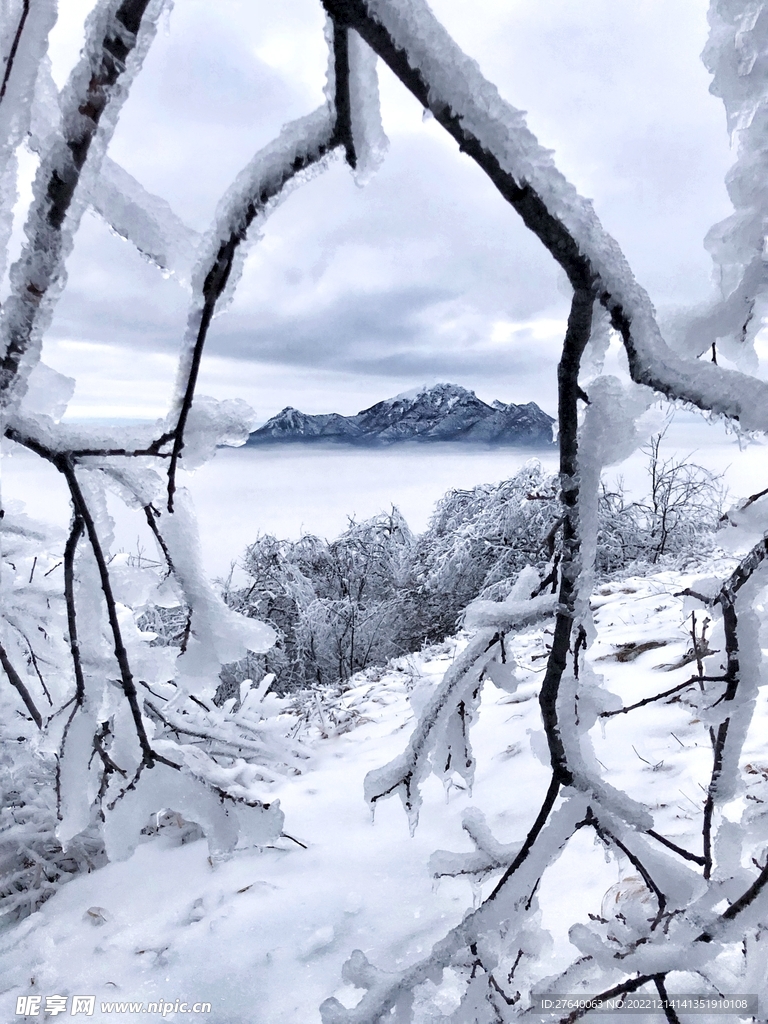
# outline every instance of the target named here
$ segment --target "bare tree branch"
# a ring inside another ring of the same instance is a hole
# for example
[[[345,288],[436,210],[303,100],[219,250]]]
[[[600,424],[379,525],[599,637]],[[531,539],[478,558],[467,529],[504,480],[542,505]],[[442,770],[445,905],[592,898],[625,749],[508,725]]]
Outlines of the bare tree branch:
[[[78,638],[74,580],[74,562],[76,550],[84,529],[84,523],[82,517],[75,513],[65,549],[64,560],[64,589],[67,614],[70,650],[76,684],[75,702],[77,706],[81,706],[85,698],[85,684]]]
[[[34,702],[28,689],[10,661],[6,651],[0,642],[0,662],[12,686],[16,689],[20,696],[30,715],[39,729],[42,729],[42,717]]]
[[[698,676],[698,675],[686,681],[658,694],[643,699],[631,705],[610,711],[604,711],[600,713],[600,718],[610,718],[622,714],[626,714],[636,709],[666,698],[693,686],[702,681],[709,681],[718,682],[725,681],[727,677],[723,676]]]

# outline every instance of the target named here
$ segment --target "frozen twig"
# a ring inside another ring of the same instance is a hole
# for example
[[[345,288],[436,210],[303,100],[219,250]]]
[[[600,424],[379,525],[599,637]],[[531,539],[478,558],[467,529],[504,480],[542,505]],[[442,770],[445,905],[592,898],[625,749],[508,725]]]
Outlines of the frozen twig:
[[[681,847],[652,829],[648,829],[646,833],[660,843],[679,855],[684,859],[702,866],[706,863],[704,857],[690,852]]]
[[[600,718],[609,718],[628,713],[639,708],[669,697],[701,682],[709,681],[718,682],[724,681],[728,677],[722,676],[700,676],[698,675],[665,691],[643,699],[632,704],[618,709],[600,712]]]
[[[11,662],[5,649],[0,642],[0,663],[11,685],[16,689],[31,717],[40,730],[42,727],[42,717],[34,702],[28,689]]]
[[[589,807],[586,818],[586,823],[592,826],[599,837],[607,844],[612,844],[622,852],[637,870],[640,874],[645,884],[654,895],[657,901],[658,907],[657,913],[651,924],[651,931],[655,930],[663,917],[667,902],[667,898],[663,891],[658,886],[640,858],[620,839],[601,823],[598,818]]]
[[[75,512],[65,548],[64,559],[64,591],[67,614],[69,645],[76,685],[75,696],[75,706],[81,706],[85,698],[85,685],[78,636],[75,591],[74,560],[78,544],[84,530],[84,523],[82,517]]]
[[[710,942],[718,933],[722,925],[735,919],[752,903],[768,884],[768,862],[746,891],[731,904],[719,917],[716,921],[697,937],[697,941]]]
[[[578,376],[581,358],[590,336],[594,298],[588,267],[581,263],[582,284],[575,289],[561,358],[558,368],[558,408],[560,453],[561,500],[564,506],[558,613],[556,618],[551,650],[539,699],[543,722],[547,737],[553,771],[560,782],[567,785],[573,781],[573,774],[568,764],[559,728],[557,707],[560,682],[566,669],[573,623],[577,576],[575,572],[580,546],[580,538],[576,519],[579,493],[578,476]]]
[[[601,992],[593,997],[594,1003],[602,1003],[622,995],[632,993],[650,982],[655,982],[657,978],[664,978],[665,974],[640,974],[637,978],[629,979]],[[559,1024],[573,1024],[589,1012],[589,1006],[584,1006],[576,1009],[565,1017],[561,1018]]]

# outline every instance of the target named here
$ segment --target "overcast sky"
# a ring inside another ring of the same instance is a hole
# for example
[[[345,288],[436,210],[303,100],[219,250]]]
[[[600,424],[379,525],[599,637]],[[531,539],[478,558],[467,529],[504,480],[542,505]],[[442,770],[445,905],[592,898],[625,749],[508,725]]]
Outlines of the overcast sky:
[[[261,421],[289,403],[308,412],[356,410],[419,384],[450,381],[472,388],[485,400],[534,401],[555,412],[555,369],[569,301],[565,278],[482,174],[379,63],[383,119],[391,147],[374,181],[361,190],[341,162],[290,196],[252,242],[235,303],[213,324],[200,391],[250,401]],[[528,112],[529,125],[615,236],[661,314],[706,300],[712,293],[711,263],[701,241],[708,228],[731,211],[722,178],[733,161],[721,103],[708,93],[709,77],[699,58],[707,33],[705,0],[434,0],[432,8],[509,102]],[[187,225],[205,231],[219,198],[243,164],[288,121],[322,103],[326,58],[320,0],[176,0],[132,90],[109,153],[148,189],[168,200]],[[166,279],[92,214],[86,215],[69,267],[70,280],[50,333],[45,359],[80,382],[70,411],[76,415],[156,416],[165,412],[189,296],[174,279]],[[61,85],[82,41],[82,17],[91,4],[66,0],[51,45],[54,75]]]

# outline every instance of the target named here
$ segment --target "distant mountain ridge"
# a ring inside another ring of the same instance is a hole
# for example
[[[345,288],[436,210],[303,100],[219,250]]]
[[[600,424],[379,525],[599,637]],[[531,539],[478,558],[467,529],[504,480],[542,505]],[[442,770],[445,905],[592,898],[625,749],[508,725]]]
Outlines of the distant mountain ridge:
[[[554,419],[532,402],[524,405],[506,404],[497,400],[491,406],[477,398],[474,392],[459,386],[445,383],[414,390],[380,402],[350,417],[336,413],[309,415],[288,406],[249,436],[248,445],[281,442],[311,442],[324,441],[364,446],[381,446],[403,441],[461,441],[490,444],[539,447],[552,445]]]

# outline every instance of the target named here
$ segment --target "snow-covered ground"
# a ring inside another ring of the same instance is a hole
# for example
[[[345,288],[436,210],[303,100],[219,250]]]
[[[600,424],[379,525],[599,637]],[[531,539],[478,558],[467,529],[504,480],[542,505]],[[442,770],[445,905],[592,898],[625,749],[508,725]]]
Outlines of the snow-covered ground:
[[[211,1003],[203,1019],[217,1024],[316,1024],[319,1004],[331,995],[352,1006],[363,993],[342,982],[341,965],[359,948],[380,968],[396,970],[420,958],[483,894],[463,879],[432,880],[427,864],[433,850],[469,851],[472,847],[460,823],[464,809],[479,806],[499,842],[521,841],[535,817],[550,778],[536,695],[544,669],[549,626],[522,633],[510,642],[522,683],[512,696],[486,680],[480,713],[471,737],[478,767],[471,794],[459,780],[446,791],[433,775],[425,785],[420,822],[413,838],[398,799],[378,803],[374,822],[362,796],[364,775],[402,751],[413,722],[412,703],[419,708],[467,640],[465,636],[356,677],[350,690],[299,718],[286,714],[284,726],[302,737],[308,756],[303,773],[275,782],[272,795],[284,809],[286,837],[268,849],[240,848],[226,860],[211,860],[204,838],[179,843],[183,830],[169,825],[140,845],[132,857],[66,884],[35,914],[0,935],[0,1021],[14,1021],[17,996],[95,995],[97,1021],[140,1021],[142,1013],[100,1010],[101,1003]],[[653,703],[592,730],[595,749],[610,782],[651,806],[658,830],[690,851],[700,852],[701,785],[712,767],[707,731],[682,701]],[[695,578],[669,571],[602,585],[593,598],[598,636],[589,653],[594,668],[626,705],[676,685],[690,676],[690,614],[678,592]],[[634,872],[629,864],[607,856],[590,829],[577,832],[540,888],[543,924],[553,935],[552,953],[541,974],[552,974],[578,954],[567,938],[569,925],[599,911],[609,889]],[[742,763],[763,764],[768,708],[760,702],[743,753]],[[191,1019],[178,1010],[166,1008],[166,1020]],[[453,1006],[450,986],[443,991],[444,1013]],[[714,570],[725,577],[733,563],[722,561]]]

